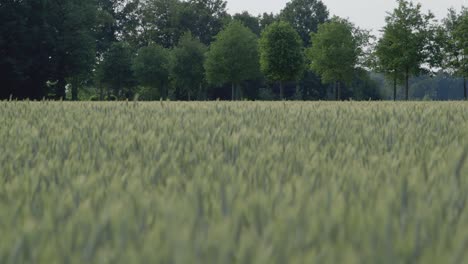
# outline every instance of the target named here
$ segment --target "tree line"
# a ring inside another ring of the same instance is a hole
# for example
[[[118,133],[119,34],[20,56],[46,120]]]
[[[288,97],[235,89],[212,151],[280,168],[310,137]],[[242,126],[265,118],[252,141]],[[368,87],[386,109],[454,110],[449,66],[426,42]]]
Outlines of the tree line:
[[[119,100],[124,99],[158,100],[163,97],[177,100],[244,99],[296,99],[305,100],[382,99],[383,95],[379,92],[379,81],[371,77],[380,72],[393,87],[393,97],[396,101],[398,87],[404,86],[404,99],[410,99],[411,80],[419,77],[444,74],[463,78],[463,98],[467,98],[466,78],[468,74],[468,9],[464,7],[458,12],[450,8],[446,18],[438,22],[431,12],[424,13],[419,5],[407,0],[397,0],[398,6],[386,16],[386,24],[378,38],[346,19],[331,15],[321,0],[291,0],[279,14],[265,13],[256,17],[246,12],[231,15],[226,12],[226,1],[219,0],[4,0],[0,3],[0,72],[3,78],[0,90],[0,99],[14,98],[23,99]]]

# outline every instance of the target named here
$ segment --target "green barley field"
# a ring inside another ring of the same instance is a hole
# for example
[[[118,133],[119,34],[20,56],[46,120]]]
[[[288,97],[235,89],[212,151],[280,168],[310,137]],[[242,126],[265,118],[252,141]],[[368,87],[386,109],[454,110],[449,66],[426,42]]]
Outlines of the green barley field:
[[[85,103],[57,102],[0,102],[0,263],[175,263],[253,263],[257,264],[318,263],[468,263],[468,103],[460,102],[395,103],[321,102],[211,102],[189,103],[165,102],[144,103],[140,102]]]

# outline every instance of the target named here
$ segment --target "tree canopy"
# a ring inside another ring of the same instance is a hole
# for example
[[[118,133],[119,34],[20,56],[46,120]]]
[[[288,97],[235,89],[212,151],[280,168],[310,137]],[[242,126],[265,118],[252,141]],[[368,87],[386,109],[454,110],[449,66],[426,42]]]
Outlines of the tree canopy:
[[[327,8],[324,3],[320,0],[292,0],[286,4],[286,7],[282,10],[280,15],[282,19],[286,21],[293,26],[293,28],[297,31],[306,47],[310,46],[310,34],[317,31],[320,24],[324,23],[328,20],[329,12]]]
[[[260,41],[260,60],[261,70],[269,80],[280,82],[280,98],[284,100],[283,82],[287,81],[298,80],[302,75],[304,68],[303,46],[302,41],[299,35],[289,23],[282,21],[269,25],[263,32]]]
[[[413,75],[419,75],[427,70],[423,66],[432,64],[431,57],[434,54],[430,53],[432,46],[436,44],[431,40],[434,33],[434,15],[431,13],[423,14],[421,8],[423,7],[419,4],[414,4],[406,0],[397,0],[398,6],[386,18],[386,25],[383,30],[385,41],[387,46],[391,41],[391,53],[386,54],[392,57],[391,61],[387,66],[393,67],[405,76],[405,99],[409,100],[409,78]]]
[[[359,28],[346,19],[331,16],[323,0],[290,0],[280,12],[254,14],[247,12],[229,14],[226,0],[21,0],[2,0],[0,4],[0,71],[3,77],[0,92],[0,99],[14,98],[79,100],[88,98],[103,99],[111,95],[123,100],[138,94],[141,100],[150,100],[162,96],[177,100],[230,98],[259,99],[283,98],[306,100],[359,97],[375,93],[363,90],[369,77],[378,78],[378,89],[386,92],[386,82],[381,82],[380,75],[393,83],[393,97],[419,98],[425,86],[418,86],[418,91],[409,88],[416,80],[425,76],[448,76],[464,87],[465,99],[467,95],[468,58],[467,54],[468,24],[467,7],[449,10],[447,17],[439,23],[430,12],[423,12],[422,6],[409,0],[395,0],[398,6],[387,14],[385,26],[376,42],[371,42],[370,32]],[[397,93],[397,86],[404,83],[404,93]],[[460,91],[444,93],[458,97]],[[336,90],[329,89],[333,83],[337,84]]]
[[[322,82],[327,83],[335,83],[336,87],[335,94],[337,100],[341,100],[341,92],[340,88],[341,82],[348,83],[352,81],[355,68],[358,61],[359,51],[359,43],[355,35],[353,35],[354,27],[349,21],[335,17],[331,21],[320,25],[317,33],[311,33],[312,47],[308,49],[307,53],[311,63],[310,68],[321,76]]]
[[[259,69],[258,41],[256,35],[246,27],[240,21],[233,21],[222,31],[215,37],[215,41],[211,45],[207,54],[205,65],[207,79],[210,84],[219,84],[231,83],[232,86],[231,97],[233,101],[237,96],[236,94],[240,92],[238,88],[242,81],[258,77]]]
[[[190,32],[188,32],[182,36],[177,46],[173,51],[173,75],[176,86],[182,89],[182,90],[187,96],[189,100],[198,92],[204,80],[204,61],[207,48],[198,39],[194,38]]]
[[[147,86],[154,89],[158,89],[160,97],[165,98],[168,96],[167,90],[167,86],[169,81],[170,63],[170,56],[169,51],[165,49],[161,46],[156,44],[150,44],[149,46],[139,49],[138,53],[133,62],[133,71],[137,79],[142,85]]]
[[[463,78],[463,91],[465,100],[468,100],[468,93],[466,85],[466,80],[468,76],[468,8],[463,8],[459,14],[454,9],[450,9],[448,15],[443,21],[442,29],[443,39],[443,68],[450,73]]]
[[[132,68],[133,53],[131,47],[127,43],[121,42],[114,42],[111,46],[108,52],[104,54],[104,58],[99,67],[100,74],[99,75],[100,79],[100,83],[104,84],[109,86],[114,96],[120,96],[126,93],[128,88],[134,85],[135,81],[133,73]]]

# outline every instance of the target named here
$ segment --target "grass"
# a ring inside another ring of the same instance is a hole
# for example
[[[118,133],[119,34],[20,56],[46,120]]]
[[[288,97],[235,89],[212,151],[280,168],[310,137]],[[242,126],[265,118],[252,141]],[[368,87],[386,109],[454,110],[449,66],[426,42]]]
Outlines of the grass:
[[[0,263],[287,263],[466,263],[468,256],[468,162],[468,104],[460,102],[438,103],[310,103],[222,102],[200,103],[124,103],[0,102]]]

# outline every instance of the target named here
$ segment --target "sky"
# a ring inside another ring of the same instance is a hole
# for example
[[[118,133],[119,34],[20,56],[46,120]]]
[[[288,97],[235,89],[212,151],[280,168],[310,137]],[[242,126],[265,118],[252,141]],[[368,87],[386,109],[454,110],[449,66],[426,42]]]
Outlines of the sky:
[[[392,0],[322,0],[328,8],[331,15],[336,15],[341,17],[348,18],[359,27],[376,31],[380,30],[385,25],[385,20],[386,12],[391,11],[396,7],[396,1]],[[255,15],[265,12],[269,12],[278,13],[286,4],[289,0],[227,0],[227,6],[229,13],[233,14],[238,12],[245,11]],[[430,10],[434,13],[439,20],[445,17],[449,8],[453,7],[460,11],[461,5],[468,6],[468,0],[420,0],[415,2],[421,3],[425,11]]]

